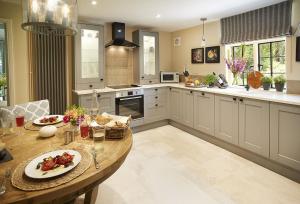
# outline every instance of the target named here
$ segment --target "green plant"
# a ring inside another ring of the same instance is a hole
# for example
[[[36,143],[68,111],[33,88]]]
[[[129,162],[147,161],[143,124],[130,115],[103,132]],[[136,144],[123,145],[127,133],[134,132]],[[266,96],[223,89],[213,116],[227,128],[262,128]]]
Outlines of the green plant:
[[[8,85],[7,84],[7,80],[6,75],[2,74],[4,75],[0,75],[0,87]]]
[[[286,82],[286,78],[282,75],[280,75],[273,78],[275,84],[284,84]]]
[[[262,83],[271,84],[272,84],[273,81],[271,77],[265,76],[261,78]]]
[[[215,75],[211,74],[207,74],[204,79],[204,83],[208,85],[212,85],[216,82],[217,78]]]

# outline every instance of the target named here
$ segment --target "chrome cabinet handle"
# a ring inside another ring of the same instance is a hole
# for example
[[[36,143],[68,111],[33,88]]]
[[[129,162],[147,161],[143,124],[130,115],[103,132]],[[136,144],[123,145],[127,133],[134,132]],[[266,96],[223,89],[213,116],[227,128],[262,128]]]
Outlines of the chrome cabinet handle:
[[[120,99],[120,101],[124,101],[128,100],[139,99],[143,97],[141,96],[139,96],[137,97],[123,98]]]

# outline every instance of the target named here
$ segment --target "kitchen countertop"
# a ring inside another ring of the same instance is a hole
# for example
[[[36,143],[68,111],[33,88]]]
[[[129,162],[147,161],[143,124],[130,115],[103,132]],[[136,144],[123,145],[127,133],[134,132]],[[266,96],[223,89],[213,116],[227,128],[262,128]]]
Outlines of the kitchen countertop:
[[[254,99],[259,100],[274,102],[300,106],[300,95],[292,94],[288,94],[284,92],[276,92],[275,90],[265,91],[261,89],[255,90],[257,89],[251,89],[247,92],[244,87],[238,86],[231,86],[225,89],[220,89],[216,87],[212,88],[202,87],[204,88],[195,88],[187,87],[182,83],[166,83],[162,84],[143,85],[140,87],[135,87],[123,89],[114,89],[107,87],[103,89],[96,89],[97,93],[106,93],[113,92],[130,90],[139,89],[144,88],[142,89],[155,88],[164,87],[179,88],[189,90],[218,94],[233,96],[244,98]],[[83,90],[77,91],[73,91],[78,95],[92,94],[94,90]]]

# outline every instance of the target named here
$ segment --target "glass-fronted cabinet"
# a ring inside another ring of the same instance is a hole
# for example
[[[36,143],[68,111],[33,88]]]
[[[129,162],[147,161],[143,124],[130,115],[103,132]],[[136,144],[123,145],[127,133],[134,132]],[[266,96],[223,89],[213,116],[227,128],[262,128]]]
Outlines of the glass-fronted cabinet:
[[[139,30],[133,32],[133,42],[139,45],[140,47],[135,49],[134,51],[135,57],[134,56],[135,83],[142,84],[160,83],[159,82],[159,34],[156,32],[150,32]]]
[[[103,25],[94,25],[78,24],[78,32],[75,38],[75,83],[75,89],[80,90],[100,88],[104,88],[104,36]]]

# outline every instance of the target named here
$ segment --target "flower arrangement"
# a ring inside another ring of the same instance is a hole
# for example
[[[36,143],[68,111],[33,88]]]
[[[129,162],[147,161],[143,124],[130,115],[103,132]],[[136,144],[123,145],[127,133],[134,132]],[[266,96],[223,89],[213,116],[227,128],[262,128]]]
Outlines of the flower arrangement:
[[[64,115],[64,116],[63,120],[65,124],[66,123],[70,122],[72,126],[78,126],[85,118],[85,112],[84,108],[81,107],[76,105],[72,105],[68,107]]]
[[[237,84],[238,77],[243,73],[245,69],[247,64],[247,60],[246,60],[242,58],[241,59],[237,59],[231,60],[225,59],[225,62],[228,69],[233,73],[234,79],[233,84]]]

